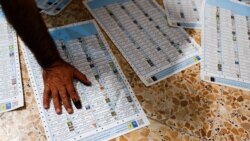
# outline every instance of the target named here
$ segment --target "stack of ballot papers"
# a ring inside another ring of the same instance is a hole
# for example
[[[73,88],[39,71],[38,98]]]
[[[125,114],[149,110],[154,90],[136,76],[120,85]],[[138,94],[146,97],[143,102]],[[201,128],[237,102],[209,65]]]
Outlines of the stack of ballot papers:
[[[84,86],[81,82],[75,81],[75,87],[80,97],[83,107],[82,109],[76,109],[73,105],[74,114],[68,114],[64,108],[61,115],[57,115],[52,102],[49,110],[45,110],[42,105],[43,101],[43,89],[44,87],[41,68],[32,54],[27,47],[22,44],[28,69],[36,99],[40,112],[40,116],[42,120],[48,140],[53,141],[74,141],[78,140],[85,141],[99,141],[108,140],[143,127],[149,124],[149,123],[143,111],[130,86],[121,70],[108,45],[96,25],[94,21],[85,21],[87,22],[78,23],[71,25],[61,27],[50,30],[51,35],[55,41],[60,54],[63,59],[74,66],[83,73],[86,74],[87,78],[92,82],[92,86]]]
[[[42,13],[44,13],[48,15],[56,15],[60,13],[72,0],[35,0],[38,8],[40,9]]]
[[[102,27],[140,78],[147,86],[154,84],[198,62],[202,59],[201,76],[202,80],[249,90],[250,75],[248,71],[249,59],[247,59],[250,41],[250,32],[249,21],[250,9],[246,1],[228,0],[205,0],[164,0],[165,8],[165,13],[154,0],[109,0],[105,1],[95,0],[90,0],[84,2],[87,7],[91,12]],[[188,28],[192,28],[201,27],[202,24],[202,50],[199,50],[199,46],[188,36],[182,28],[170,26],[178,26]]]
[[[20,68],[19,55],[17,43],[17,36],[14,30],[13,29],[7,22],[1,7],[0,8],[0,26],[1,30],[0,35],[0,113],[1,113],[15,109],[23,106],[24,105],[23,98],[23,93],[21,75]]]
[[[153,0],[107,0],[103,1],[99,0],[91,0],[89,1],[85,1],[85,4],[106,32],[122,54],[140,78],[144,84],[148,86],[156,83],[195,64],[199,62],[200,59],[199,54],[199,47],[196,43],[182,28],[176,27],[170,27],[167,23],[167,17],[162,8]]]

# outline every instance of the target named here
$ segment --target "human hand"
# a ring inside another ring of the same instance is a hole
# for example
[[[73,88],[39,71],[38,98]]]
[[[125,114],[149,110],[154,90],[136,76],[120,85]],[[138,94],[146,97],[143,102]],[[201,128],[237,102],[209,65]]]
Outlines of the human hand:
[[[87,86],[91,86],[91,82],[87,79],[86,75],[83,74],[78,70],[69,64],[62,60],[55,62],[51,67],[50,67],[43,70],[44,89],[43,102],[44,108],[47,109],[50,107],[50,98],[52,98],[54,105],[55,110],[58,115],[62,112],[61,103],[62,101],[62,103],[69,114],[73,114],[73,109],[70,100],[71,98],[76,108],[79,109],[82,107],[80,99],[74,87],[73,82],[73,78],[77,79]]]

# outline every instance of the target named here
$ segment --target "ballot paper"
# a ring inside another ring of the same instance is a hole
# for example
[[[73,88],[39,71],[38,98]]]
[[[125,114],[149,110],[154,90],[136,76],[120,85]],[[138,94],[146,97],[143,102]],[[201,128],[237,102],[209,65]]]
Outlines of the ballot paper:
[[[60,13],[72,0],[36,0],[37,7],[41,9],[41,12],[46,14],[49,15],[56,15]]]
[[[20,68],[19,55],[17,43],[17,36],[14,30],[8,23],[5,18],[4,14],[0,6],[0,113],[1,113],[15,109],[24,106],[23,95],[22,82]]]
[[[74,66],[83,73],[86,74],[87,78],[92,82],[92,86],[86,86],[78,81],[75,81],[75,87],[80,97],[82,104],[82,109],[76,109],[73,105],[74,114],[69,115],[63,107],[62,115],[57,115],[52,102],[49,110],[45,110],[42,105],[43,101],[43,87],[42,71],[40,67],[31,52],[27,48],[22,45],[25,53],[25,61],[27,62],[28,70],[38,106],[40,111],[40,115],[43,123],[48,140],[53,141],[74,141],[78,140],[85,141],[97,141],[108,140],[148,125],[149,123],[144,113],[129,84],[120,68],[109,47],[96,25],[94,21],[87,21],[57,28],[50,30],[50,32],[58,48],[59,53],[63,59]]]
[[[168,19],[168,21],[171,26],[178,26],[186,28],[201,28],[201,22],[200,18],[201,14],[201,10],[202,4],[204,0],[163,0],[165,9]]]
[[[195,64],[199,62],[200,58],[199,55],[199,48],[192,38],[181,28],[168,26],[166,14],[164,12],[156,2],[151,0],[104,0],[106,1],[98,0],[92,0],[88,1],[85,1],[85,4],[103,28],[137,74],[147,87],[148,86],[160,81]]]
[[[202,59],[201,78],[206,81],[211,82],[243,89],[250,90],[250,58],[249,60],[250,52],[250,6],[244,5],[227,0],[207,0],[204,6],[203,24],[202,30],[203,34],[202,39],[202,44],[203,48],[202,55]]]

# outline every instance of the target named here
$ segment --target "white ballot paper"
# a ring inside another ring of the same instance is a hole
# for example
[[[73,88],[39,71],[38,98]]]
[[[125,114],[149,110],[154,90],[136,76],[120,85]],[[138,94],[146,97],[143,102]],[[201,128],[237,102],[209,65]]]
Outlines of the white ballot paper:
[[[40,111],[40,115],[43,123],[48,140],[53,141],[74,141],[78,140],[83,141],[105,141],[148,125],[149,123],[144,113],[129,84],[120,68],[109,47],[96,25],[94,21],[88,21],[79,23],[52,29],[50,32],[58,48],[60,54],[63,59],[74,66],[87,76],[92,83],[92,86],[86,86],[75,80],[75,86],[82,102],[82,109],[76,109],[73,104],[74,113],[69,115],[63,107],[62,115],[57,115],[52,102],[49,110],[45,110],[42,105],[43,97],[43,87],[42,70],[32,54],[27,47],[23,47],[30,77],[38,106]]]
[[[1,113],[15,109],[23,106],[24,105],[23,96],[22,79],[21,78],[20,65],[18,48],[17,41],[17,36],[14,30],[8,23],[5,18],[5,17],[0,5],[0,113]]]
[[[202,4],[204,0],[163,0],[165,9],[168,19],[168,21],[171,26],[178,26],[186,28],[201,28],[201,22],[200,18],[201,14],[201,10]]]
[[[104,0],[106,1],[98,0],[93,0],[89,1],[85,1],[85,4],[103,28],[137,74],[147,87],[148,86],[154,84],[166,78],[191,66],[199,62],[200,58],[199,55],[199,48],[192,38],[181,28],[168,26],[166,14],[164,12],[156,2],[151,0]]]
[[[202,30],[203,34],[202,39],[202,44],[203,48],[202,55],[202,59],[201,78],[206,81],[211,82],[243,89],[250,90],[250,58],[249,60],[250,52],[250,6],[244,5],[227,0],[207,0],[204,6],[204,15],[203,22],[204,24]]]

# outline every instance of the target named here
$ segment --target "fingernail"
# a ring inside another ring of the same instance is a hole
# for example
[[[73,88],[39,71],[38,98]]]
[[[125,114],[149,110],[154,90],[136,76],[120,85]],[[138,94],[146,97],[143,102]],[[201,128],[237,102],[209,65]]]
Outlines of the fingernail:
[[[49,108],[48,105],[44,105],[44,108],[47,109]]]
[[[74,111],[70,108],[67,108],[67,112],[70,114],[74,113],[72,112]]]
[[[91,86],[92,84],[89,80],[87,83],[87,86]]]
[[[57,107],[56,112],[57,114],[61,114],[61,110],[58,108]]]
[[[74,104],[77,109],[81,109],[82,107],[81,101],[79,100],[75,102],[74,103]]]

